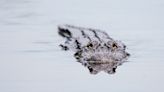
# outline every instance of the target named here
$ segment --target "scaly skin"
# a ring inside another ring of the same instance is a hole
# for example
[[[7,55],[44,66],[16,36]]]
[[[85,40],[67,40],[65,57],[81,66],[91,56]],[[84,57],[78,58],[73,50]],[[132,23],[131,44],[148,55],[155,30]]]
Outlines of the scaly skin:
[[[126,46],[120,41],[115,40],[108,36],[108,34],[100,30],[96,29],[87,28],[79,27],[68,25],[60,25],[59,27],[58,25],[59,35],[61,36],[65,38],[67,38],[66,39],[65,43],[60,45],[63,49],[64,50],[71,50],[75,52],[74,56],[77,60],[77,61],[81,63],[88,68],[91,74],[96,74],[101,71],[107,72],[107,73],[111,74],[115,73],[117,66],[118,66],[125,62],[130,55],[130,54],[126,52]]]

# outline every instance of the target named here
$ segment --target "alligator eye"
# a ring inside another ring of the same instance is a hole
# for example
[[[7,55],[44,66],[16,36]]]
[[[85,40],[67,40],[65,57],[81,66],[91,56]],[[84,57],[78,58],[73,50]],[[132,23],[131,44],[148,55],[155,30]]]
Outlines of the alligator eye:
[[[113,43],[112,46],[114,48],[118,48],[117,44],[115,43]]]
[[[94,45],[90,43],[86,46],[89,48],[92,48],[93,46]]]
[[[77,51],[74,55],[75,58],[78,59],[82,58],[80,50],[78,53]]]
[[[97,46],[99,45],[98,41],[92,41],[92,45]]]

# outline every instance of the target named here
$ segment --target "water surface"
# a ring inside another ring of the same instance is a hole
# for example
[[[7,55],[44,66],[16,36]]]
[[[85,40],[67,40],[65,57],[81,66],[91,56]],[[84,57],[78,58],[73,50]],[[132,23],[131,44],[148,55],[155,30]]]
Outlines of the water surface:
[[[0,91],[3,92],[78,92],[92,92],[90,91],[99,92],[127,92],[131,91],[136,92],[163,92],[164,79],[164,57],[163,59],[164,51],[164,41],[163,43],[164,35],[164,21],[164,12],[163,14],[164,6],[164,1],[160,0],[139,0],[135,1],[127,0],[121,1],[123,0],[89,0],[68,0],[70,1],[62,0],[1,0],[0,3]],[[129,61],[118,68],[117,73],[113,75],[109,75],[103,72],[96,75],[90,75],[88,70],[78,63],[75,60],[72,56],[73,52],[67,52],[61,51],[58,45],[62,40],[57,33],[57,25],[64,23],[73,24],[73,25],[96,28],[104,30],[113,38],[121,40],[126,44],[131,55]]]

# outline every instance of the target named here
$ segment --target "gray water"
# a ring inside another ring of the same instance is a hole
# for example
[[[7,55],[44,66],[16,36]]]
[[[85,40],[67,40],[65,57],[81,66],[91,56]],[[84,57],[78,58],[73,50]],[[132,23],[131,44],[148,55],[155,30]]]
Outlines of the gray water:
[[[0,92],[93,92],[131,92],[163,92],[164,78],[164,57],[164,25],[164,0],[0,0]],[[75,60],[72,56],[73,52],[64,52],[57,46],[62,40],[57,33],[57,24],[65,24],[65,23],[79,26],[95,28],[105,30],[111,37],[122,41],[126,44],[131,55],[128,62],[119,67],[116,74],[110,75],[102,72],[96,75],[90,75],[88,70],[78,63]]]

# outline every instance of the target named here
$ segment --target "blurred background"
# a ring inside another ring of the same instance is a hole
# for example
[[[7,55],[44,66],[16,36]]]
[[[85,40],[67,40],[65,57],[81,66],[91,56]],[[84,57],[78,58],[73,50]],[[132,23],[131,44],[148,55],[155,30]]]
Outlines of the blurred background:
[[[164,51],[164,14],[164,0],[0,0],[0,92],[85,92],[101,92],[131,92],[164,92],[164,57],[163,59]],[[64,52],[58,46],[62,40],[57,33],[57,24],[70,24],[78,26],[95,28],[105,30],[112,38],[123,41],[128,47],[128,51],[131,55],[128,62],[119,67],[115,75],[109,75],[103,72],[96,75],[90,75],[88,70],[79,63],[75,62],[71,52]]]

